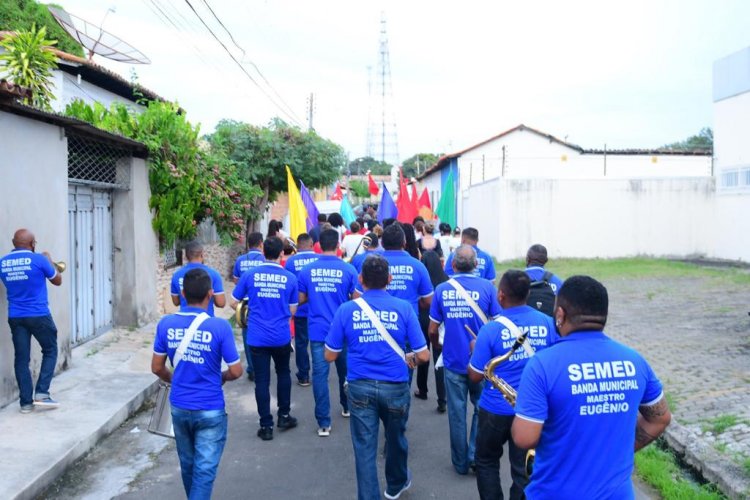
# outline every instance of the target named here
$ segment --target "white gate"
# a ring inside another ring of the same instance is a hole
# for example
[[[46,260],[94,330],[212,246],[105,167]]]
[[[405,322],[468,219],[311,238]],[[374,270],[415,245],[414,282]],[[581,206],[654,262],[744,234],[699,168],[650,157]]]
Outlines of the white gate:
[[[96,189],[91,187],[71,184],[69,188],[69,212],[70,244],[69,255],[70,273],[68,278],[71,285],[72,295],[70,316],[71,320],[71,344],[76,345],[86,341],[110,329],[113,323],[113,248],[111,194],[109,190]]]

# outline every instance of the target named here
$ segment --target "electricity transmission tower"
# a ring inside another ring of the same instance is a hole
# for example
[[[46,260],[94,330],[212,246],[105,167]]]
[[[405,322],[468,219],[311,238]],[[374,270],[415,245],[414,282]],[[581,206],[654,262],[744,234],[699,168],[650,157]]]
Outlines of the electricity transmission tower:
[[[369,83],[370,104],[368,110],[367,154],[375,159],[394,165],[398,165],[399,159],[397,134],[393,93],[391,78],[390,61],[385,15],[383,12],[381,20],[378,64],[375,73],[375,84]]]

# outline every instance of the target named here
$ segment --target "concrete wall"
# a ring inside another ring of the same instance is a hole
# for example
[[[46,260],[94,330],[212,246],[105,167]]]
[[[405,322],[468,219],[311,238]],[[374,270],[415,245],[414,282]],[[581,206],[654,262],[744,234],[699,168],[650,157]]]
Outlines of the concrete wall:
[[[139,112],[147,108],[121,96],[101,88],[84,80],[78,81],[77,76],[58,70],[53,70],[53,81],[55,88],[53,91],[56,97],[51,104],[52,108],[58,112],[64,112],[66,106],[75,99],[79,99],[90,104],[95,102],[99,102],[107,108],[114,102],[122,103]]]
[[[37,251],[49,251],[54,260],[68,260],[68,223],[67,142],[60,128],[0,111],[0,171],[3,177],[0,188],[0,253],[5,254],[12,250],[11,240],[15,230],[24,227],[33,231],[38,242]],[[14,352],[7,320],[7,305],[6,294],[4,290],[0,294],[0,407],[17,397],[17,387],[13,371]],[[58,369],[66,367],[70,361],[69,330],[70,321],[69,316],[70,290],[66,283],[67,273],[63,277],[63,284],[59,288],[48,284],[48,292],[51,311],[58,329]],[[40,351],[37,343],[32,343],[33,356],[32,369],[34,377],[38,374]]]
[[[498,179],[475,186],[461,193],[458,203],[462,206],[460,225],[476,227],[480,232],[480,246],[500,260],[522,257],[532,243],[541,243],[547,246],[551,256],[601,258],[642,255],[715,255],[713,222],[716,211],[714,179],[710,177],[666,179],[557,179]]]

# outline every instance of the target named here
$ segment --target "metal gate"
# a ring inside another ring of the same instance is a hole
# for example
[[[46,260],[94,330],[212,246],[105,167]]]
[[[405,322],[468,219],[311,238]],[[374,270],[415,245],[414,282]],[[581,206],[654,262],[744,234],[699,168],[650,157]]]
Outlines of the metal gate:
[[[113,324],[113,251],[111,191],[86,186],[70,184],[69,189],[69,202],[68,206],[70,237],[69,257],[70,261],[70,272],[69,279],[72,291],[70,316],[71,324],[71,344],[76,345],[86,341],[110,329]]]

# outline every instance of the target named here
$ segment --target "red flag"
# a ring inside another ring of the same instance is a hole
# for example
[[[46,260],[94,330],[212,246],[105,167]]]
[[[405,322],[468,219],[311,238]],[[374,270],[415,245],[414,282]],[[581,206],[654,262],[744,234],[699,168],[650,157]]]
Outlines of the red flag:
[[[424,189],[420,198],[419,199],[419,204],[420,208],[427,208],[431,209],[431,202],[429,196],[429,194],[427,188],[424,188]]]
[[[413,218],[419,215],[419,201],[416,186],[416,182],[411,183],[411,195],[410,200]]]
[[[409,198],[408,187],[400,169],[399,170],[399,178],[400,176],[399,191],[397,205],[398,212],[397,221],[404,223],[411,223],[416,215],[413,211],[413,208]]]
[[[333,194],[331,195],[330,200],[339,201],[343,200],[343,194],[339,183],[337,181],[335,190]]]
[[[368,171],[368,185],[369,193],[374,196],[377,196],[379,193],[379,189],[377,184],[374,180],[371,174]]]

